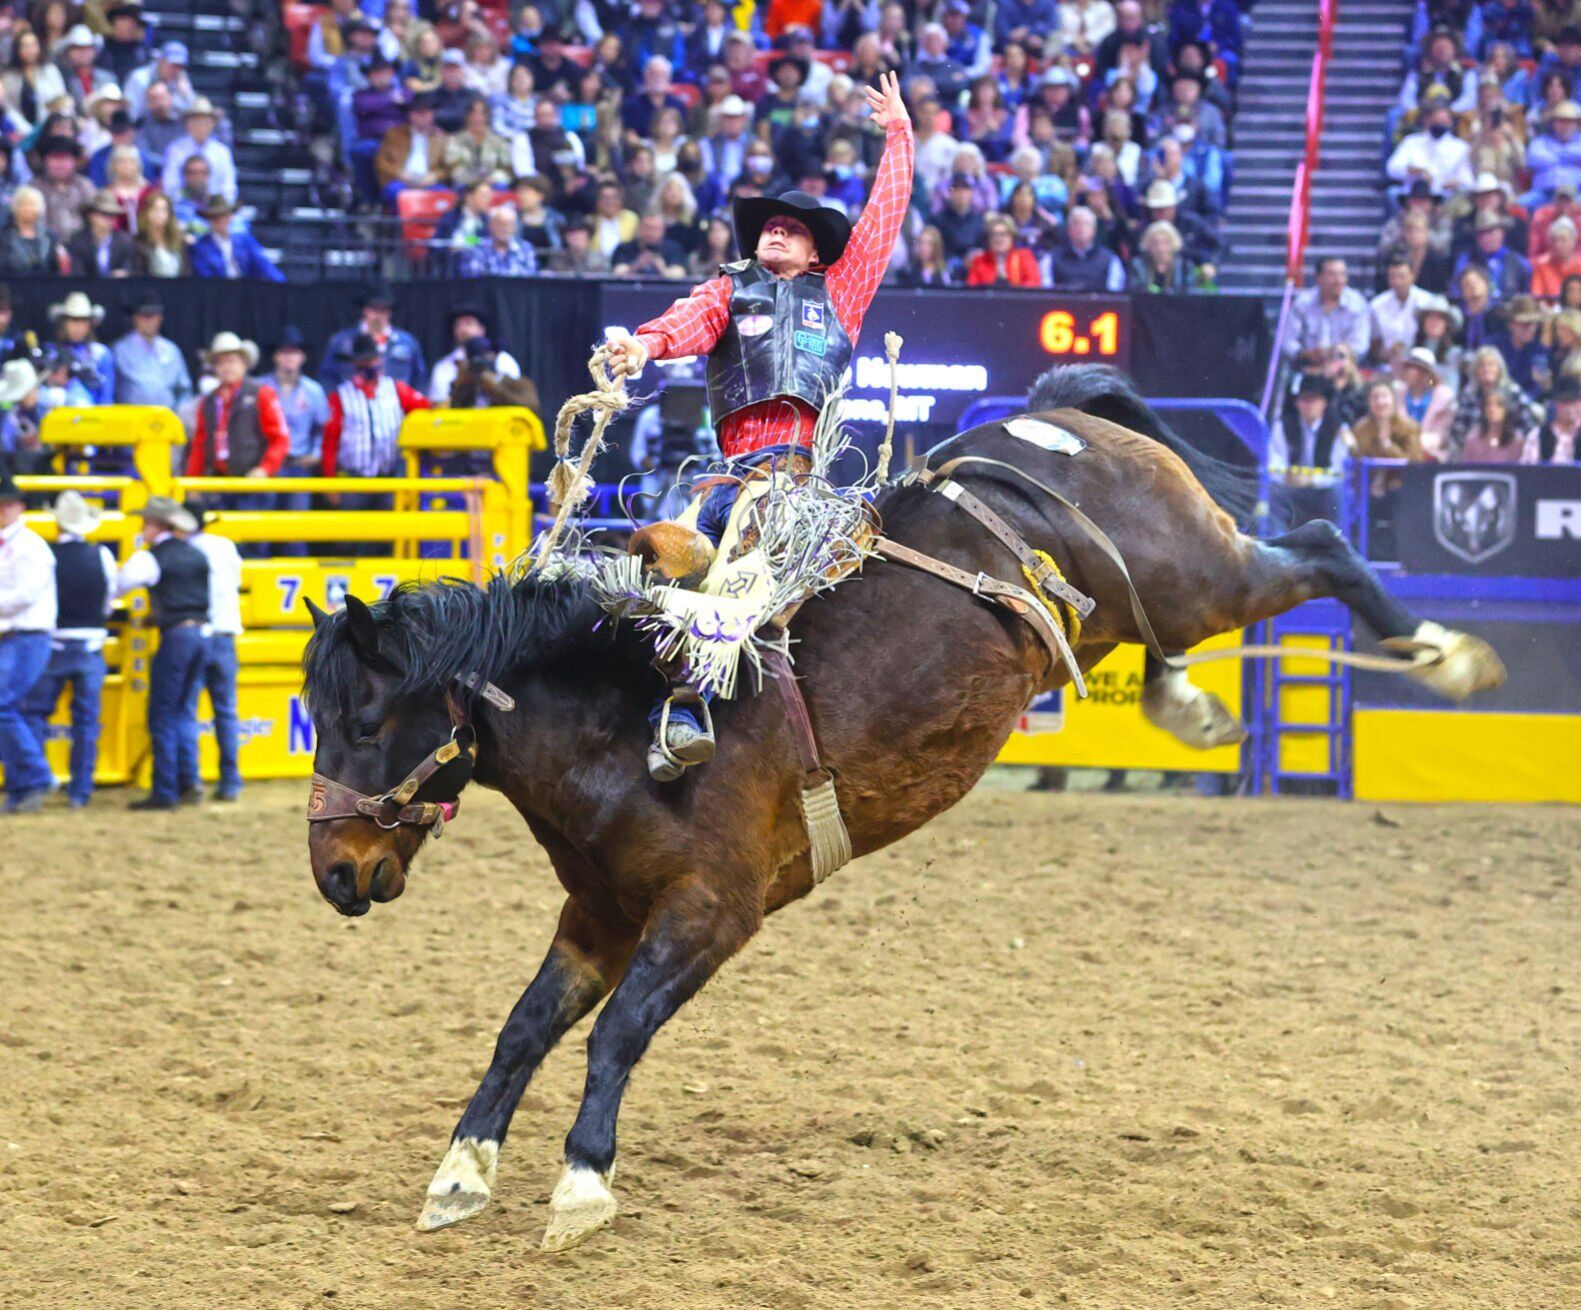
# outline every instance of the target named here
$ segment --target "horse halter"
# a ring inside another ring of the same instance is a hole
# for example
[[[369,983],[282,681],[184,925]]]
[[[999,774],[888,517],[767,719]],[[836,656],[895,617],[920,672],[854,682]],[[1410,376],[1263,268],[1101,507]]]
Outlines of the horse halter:
[[[460,701],[447,690],[446,707],[453,726],[449,738],[429,754],[394,788],[374,797],[314,772],[307,810],[309,824],[362,817],[389,831],[405,825],[432,830],[436,839],[459,809],[459,800],[413,803],[413,798],[426,782],[451,762],[465,756],[469,780],[477,755],[476,731]],[[504,710],[514,709],[514,700],[490,683],[482,683],[481,693],[489,702]],[[470,687],[479,684],[476,674],[463,679]]]

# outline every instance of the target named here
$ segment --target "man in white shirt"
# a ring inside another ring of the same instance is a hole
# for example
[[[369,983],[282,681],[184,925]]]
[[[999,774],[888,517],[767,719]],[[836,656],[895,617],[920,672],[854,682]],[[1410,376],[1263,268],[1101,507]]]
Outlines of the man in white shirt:
[[[487,335],[488,325],[482,309],[465,305],[450,312],[449,323],[455,348],[436,362],[431,374],[428,392],[430,400],[437,406],[447,403],[464,357],[466,342]],[[492,371],[502,378],[519,378],[521,374],[520,366],[508,352],[498,351],[495,355]]]
[[[1386,173],[1395,182],[1406,185],[1417,178],[1426,178],[1435,189],[1448,196],[1468,191],[1474,183],[1469,144],[1453,132],[1454,115],[1446,99],[1434,97],[1423,113],[1423,130],[1410,134],[1403,138],[1387,162]]]
[[[1393,368],[1414,344],[1422,305],[1435,298],[1415,284],[1413,270],[1409,258],[1402,250],[1391,257],[1386,272],[1388,289],[1372,298],[1370,305],[1372,328],[1372,347],[1380,362]]]
[[[165,154],[162,184],[167,195],[179,195],[182,184],[182,169],[188,158],[200,154],[210,166],[209,193],[222,196],[232,205],[236,204],[238,196],[237,179],[233,156],[229,147],[215,135],[218,113],[208,97],[198,96],[182,113],[187,133],[170,144]]]
[[[115,559],[106,547],[86,540],[100,524],[101,513],[73,490],[61,492],[53,508],[58,537],[50,548],[54,557],[57,615],[48,662],[21,709],[42,751],[46,745],[48,721],[68,683],[71,689],[70,776],[66,794],[72,808],[86,807],[93,794],[100,725],[102,690],[106,675],[103,648],[108,635],[105,623],[113,600],[116,571]]]
[[[0,472],[0,764],[5,768],[6,814],[35,813],[54,786],[53,776],[21,707],[49,662],[52,631],[56,625],[55,560],[46,543],[23,522],[24,498],[9,472]]]
[[[219,778],[212,799],[224,802],[237,801],[243,783],[238,763],[239,743],[237,700],[238,660],[236,642],[242,631],[241,603],[242,560],[234,542],[207,529],[215,517],[199,497],[188,498],[185,507],[201,527],[189,540],[209,562],[209,622],[205,631],[205,655],[200,679],[191,689],[188,711],[196,721],[199,694],[207,688],[213,716],[213,728],[219,755]],[[197,753],[187,754],[184,742],[178,765],[184,797],[200,789]]]

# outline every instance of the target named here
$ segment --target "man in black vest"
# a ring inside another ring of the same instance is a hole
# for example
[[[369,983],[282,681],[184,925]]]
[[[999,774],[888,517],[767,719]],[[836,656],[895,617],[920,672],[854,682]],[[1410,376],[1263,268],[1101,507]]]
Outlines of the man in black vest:
[[[84,808],[92,797],[100,727],[101,695],[106,672],[103,649],[108,633],[104,622],[109,612],[116,575],[115,560],[107,548],[86,540],[99,525],[101,514],[70,489],[58,495],[53,510],[58,539],[50,546],[54,555],[57,614],[48,664],[23,703],[22,711],[42,750],[47,736],[47,723],[68,683],[71,688],[71,720],[70,781],[66,794],[72,808]]]
[[[208,560],[188,539],[199,529],[196,519],[175,500],[155,496],[143,507],[145,545],[122,564],[115,583],[118,595],[147,587],[153,620],[161,635],[149,672],[148,727],[153,756],[153,786],[149,796],[129,806],[135,810],[172,810],[183,802],[201,801],[201,789],[180,790],[179,760],[183,747],[196,757],[198,732],[193,691],[202,673],[207,649],[205,635],[210,605]]]

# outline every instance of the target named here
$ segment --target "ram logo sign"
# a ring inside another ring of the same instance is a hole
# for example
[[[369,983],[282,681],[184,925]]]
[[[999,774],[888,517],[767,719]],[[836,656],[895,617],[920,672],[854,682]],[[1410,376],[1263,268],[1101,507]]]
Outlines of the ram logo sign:
[[[1517,492],[1516,477],[1510,473],[1455,472],[1438,474],[1433,484],[1434,536],[1444,549],[1468,563],[1477,564],[1489,559],[1508,548],[1515,541]]]

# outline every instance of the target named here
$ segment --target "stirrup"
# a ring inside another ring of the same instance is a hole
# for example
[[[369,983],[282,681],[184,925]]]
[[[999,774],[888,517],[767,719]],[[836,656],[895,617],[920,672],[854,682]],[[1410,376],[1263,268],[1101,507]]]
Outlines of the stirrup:
[[[669,781],[680,776],[687,767],[704,763],[712,759],[715,747],[714,731],[708,703],[700,698],[691,703],[700,708],[703,726],[692,739],[677,747],[672,746],[669,738],[671,709],[677,698],[673,693],[665,700],[648,757],[649,773],[659,781]],[[662,771],[665,776],[660,776],[660,764],[665,766]]]

